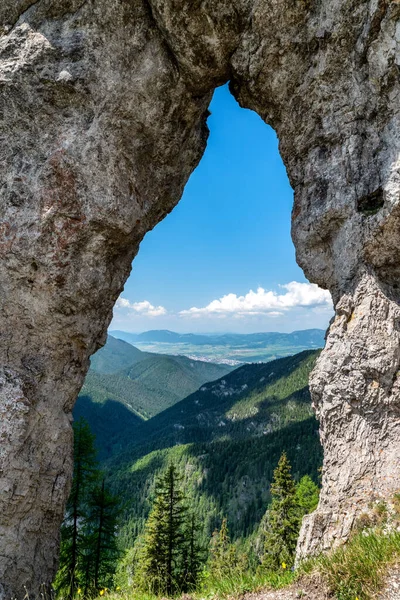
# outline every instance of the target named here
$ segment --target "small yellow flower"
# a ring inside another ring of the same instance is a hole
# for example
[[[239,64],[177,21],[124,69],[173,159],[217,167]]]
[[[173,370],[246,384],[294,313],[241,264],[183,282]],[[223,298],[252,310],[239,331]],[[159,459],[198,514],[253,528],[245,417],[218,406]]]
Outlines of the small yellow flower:
[[[285,569],[287,568],[286,562],[285,564],[283,561],[282,566],[282,568]]]
[[[80,589],[79,587],[77,591],[77,592],[79,596],[82,592],[81,587]]]
[[[102,596],[103,596],[105,592],[105,591],[103,588],[102,591],[101,589],[99,593],[101,597]]]
[[[118,591],[121,589],[120,586],[117,586],[116,589]]]

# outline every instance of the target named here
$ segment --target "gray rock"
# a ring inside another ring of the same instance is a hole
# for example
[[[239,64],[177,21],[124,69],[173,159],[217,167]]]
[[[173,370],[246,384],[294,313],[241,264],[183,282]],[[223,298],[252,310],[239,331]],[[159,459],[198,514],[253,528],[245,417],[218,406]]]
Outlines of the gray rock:
[[[299,548],[300,556],[345,540],[357,515],[373,497],[389,497],[399,482],[399,291],[399,82],[400,4],[393,0],[147,0],[3,0],[0,9],[0,186],[0,316],[0,440],[0,598],[23,598],[27,588],[31,598],[50,585],[57,563],[58,532],[71,479],[71,410],[94,351],[102,345],[114,304],[124,285],[142,237],[176,205],[188,178],[203,154],[207,138],[207,110],[214,88],[227,81],[241,105],[253,109],[277,131],[282,156],[295,192],[292,229],[298,261],[311,281],[331,290],[337,309],[325,349],[312,376],[311,389],[319,417],[325,452],[323,493],[318,511],[304,523]]]

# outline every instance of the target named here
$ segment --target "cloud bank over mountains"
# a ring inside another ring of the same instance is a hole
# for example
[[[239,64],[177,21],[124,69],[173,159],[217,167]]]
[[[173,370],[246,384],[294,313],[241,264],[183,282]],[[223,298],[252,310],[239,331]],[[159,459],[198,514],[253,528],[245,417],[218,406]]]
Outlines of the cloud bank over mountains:
[[[113,325],[130,329],[149,325],[160,327],[175,327],[188,322],[196,323],[204,329],[212,329],[214,324],[222,321],[226,324],[238,322],[252,324],[259,327],[268,326],[269,321],[288,323],[304,323],[304,327],[313,326],[325,327],[333,311],[332,299],[329,293],[314,284],[293,281],[279,286],[277,290],[267,290],[261,287],[255,291],[251,290],[243,296],[232,293],[227,294],[202,307],[195,306],[176,311],[168,310],[163,306],[153,304],[147,300],[133,302],[126,298],[120,297],[117,302],[114,311],[114,320]]]
[[[202,308],[193,307],[179,312],[182,317],[198,318],[204,316],[241,316],[264,315],[274,317],[283,315],[287,311],[294,308],[325,307],[332,310],[332,301],[329,292],[321,289],[316,284],[293,282],[280,286],[285,292],[280,294],[274,291],[267,291],[260,286],[255,293],[252,289],[245,296],[238,296],[232,293],[226,295],[219,299],[214,300],[206,306]]]

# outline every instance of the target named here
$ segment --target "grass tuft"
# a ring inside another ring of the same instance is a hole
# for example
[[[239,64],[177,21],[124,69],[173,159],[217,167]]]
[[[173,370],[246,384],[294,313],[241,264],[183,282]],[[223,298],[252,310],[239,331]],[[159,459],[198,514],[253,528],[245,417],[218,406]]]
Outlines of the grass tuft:
[[[335,596],[337,600],[372,600],[382,588],[385,576],[390,566],[396,564],[400,559],[400,532],[396,531],[388,532],[384,530],[365,530],[354,535],[346,545],[326,555],[322,555],[317,558],[303,564],[300,568],[300,573],[319,572],[327,584],[330,590]]]
[[[261,591],[266,588],[277,589],[285,587],[291,584],[295,579],[295,575],[291,570],[282,570],[274,572],[236,572],[233,570],[231,574],[221,579],[209,577],[204,580],[200,590],[192,596],[199,598],[220,599],[242,597],[245,593]]]

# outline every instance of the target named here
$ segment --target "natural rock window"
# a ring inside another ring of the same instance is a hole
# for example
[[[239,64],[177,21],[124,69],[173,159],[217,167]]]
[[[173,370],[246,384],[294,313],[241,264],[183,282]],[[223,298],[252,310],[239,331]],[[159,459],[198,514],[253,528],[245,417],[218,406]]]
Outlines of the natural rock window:
[[[396,0],[373,2],[366,0],[230,0],[194,2],[190,0],[35,0],[2,0],[0,7],[0,262],[0,599],[33,597],[49,587],[57,566],[60,527],[71,478],[71,411],[89,365],[89,358],[103,343],[114,305],[123,288],[141,240],[178,203],[187,180],[203,155],[207,139],[207,112],[214,88],[227,82],[240,105],[255,111],[277,131],[281,152],[295,196],[291,230],[298,261],[308,280],[331,292],[338,311],[309,384],[320,423],[325,455],[320,507],[303,523],[298,556],[326,549],[348,538],[354,523],[373,498],[390,498],[398,490],[400,475],[400,382],[394,377],[400,366],[399,304],[392,289],[398,280],[400,237],[399,195],[400,185],[400,83],[392,68],[400,63],[398,34],[399,4]],[[382,207],[384,197],[389,199],[383,219],[370,219],[367,228],[360,214],[371,215]],[[370,192],[379,180],[382,190]],[[371,371],[378,385],[369,385]],[[361,398],[355,409],[352,398]],[[386,273],[383,287],[379,273]]]

